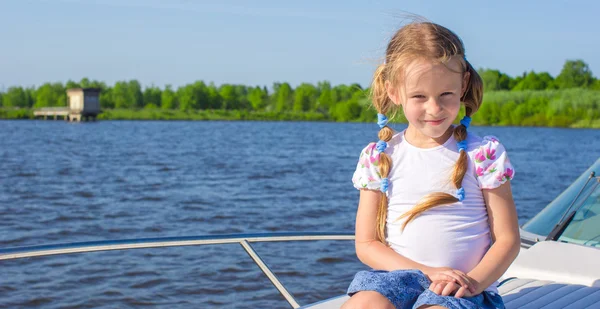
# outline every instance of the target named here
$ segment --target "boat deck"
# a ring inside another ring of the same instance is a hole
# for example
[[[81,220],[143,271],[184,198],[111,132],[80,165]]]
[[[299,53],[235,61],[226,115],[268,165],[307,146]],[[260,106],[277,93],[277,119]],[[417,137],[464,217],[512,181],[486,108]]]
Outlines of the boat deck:
[[[600,287],[591,287],[582,285],[558,283],[551,281],[543,281],[528,279],[511,279],[499,287],[499,291],[503,298],[507,309],[565,309],[588,308],[600,308]],[[350,298],[347,296],[340,296],[340,297],[312,305],[301,307],[308,309],[329,309],[338,308]]]

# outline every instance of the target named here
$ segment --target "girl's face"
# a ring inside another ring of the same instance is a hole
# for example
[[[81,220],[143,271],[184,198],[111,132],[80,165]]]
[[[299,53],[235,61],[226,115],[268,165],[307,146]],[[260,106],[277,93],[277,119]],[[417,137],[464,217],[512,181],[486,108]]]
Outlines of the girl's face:
[[[390,99],[396,104],[401,105],[409,124],[406,134],[410,142],[423,145],[432,144],[443,144],[452,133],[450,127],[457,116],[461,105],[460,99],[466,89],[469,73],[462,73],[462,65],[459,59],[453,58],[446,64],[438,63],[422,59],[418,59],[410,63],[406,68],[404,79],[404,84],[399,87],[393,87],[386,81],[386,86]]]

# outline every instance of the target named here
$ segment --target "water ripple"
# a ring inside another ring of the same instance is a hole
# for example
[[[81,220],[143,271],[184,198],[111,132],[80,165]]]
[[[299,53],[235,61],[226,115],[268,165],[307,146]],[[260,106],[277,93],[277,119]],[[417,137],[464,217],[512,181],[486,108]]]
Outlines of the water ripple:
[[[1,121],[11,126],[11,130],[0,130],[0,226],[0,246],[8,247],[84,241],[171,236],[271,232],[353,231],[358,194],[350,182],[361,149],[376,138],[378,132],[369,124],[305,123],[301,122],[122,122],[105,121],[75,125],[63,122],[41,121]],[[99,252],[3,262],[0,283],[0,307],[33,308],[110,308],[156,306],[171,308],[210,307],[288,307],[285,302],[238,244],[223,246],[190,246],[178,248]],[[496,135],[505,145],[518,172],[512,185],[521,224],[539,211],[597,159],[597,151],[600,147],[600,130],[477,127],[472,130],[481,135]],[[365,267],[357,260],[352,242],[252,243],[254,247],[302,305],[344,293],[355,272]],[[278,151],[268,151],[273,141],[278,141]],[[540,154],[546,157],[546,161],[530,159]],[[224,143],[234,147],[210,147]],[[553,177],[545,177],[551,169]]]

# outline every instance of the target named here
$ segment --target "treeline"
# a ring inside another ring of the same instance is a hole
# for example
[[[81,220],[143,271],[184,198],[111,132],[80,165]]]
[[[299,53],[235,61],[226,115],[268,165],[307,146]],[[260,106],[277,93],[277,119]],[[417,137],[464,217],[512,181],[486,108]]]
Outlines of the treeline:
[[[168,85],[163,89],[153,86],[143,88],[137,80],[116,82],[112,87],[98,81],[93,81],[85,78],[78,82],[69,81],[65,84],[59,83],[47,83],[37,88],[10,87],[5,93],[0,93],[0,104],[4,107],[39,108],[43,107],[66,106],[66,88],[92,87],[101,89],[100,102],[102,109],[152,109],[175,110],[187,112],[206,110],[260,111],[278,113],[294,112],[299,113],[320,113],[336,121],[358,120],[366,103],[366,92],[359,84],[331,86],[326,80],[315,85],[304,83],[293,89],[289,83],[274,83],[270,92],[266,87],[225,84],[220,86],[199,81],[174,89]]]
[[[265,117],[269,119],[306,119],[344,121],[373,121],[375,114],[367,97],[369,89],[364,89],[358,84],[333,86],[326,81],[315,84],[304,83],[294,88],[289,83],[274,83],[270,90],[265,86],[253,86],[226,84],[218,86],[201,81],[175,88],[168,85],[162,89],[156,86],[142,87],[137,80],[120,81],[111,86],[99,81],[83,78],[80,82],[69,81],[65,84],[59,83],[46,83],[37,88],[10,87],[4,92],[0,92],[0,117],[11,118],[7,110],[39,108],[66,105],[66,88],[91,87],[102,89],[99,102],[106,113],[105,118],[134,119],[137,112],[139,119],[147,119],[149,114],[155,119],[191,119],[187,115],[222,115],[221,118],[250,119]],[[479,69],[485,87],[484,104],[474,119],[475,123],[493,125],[577,126],[594,126],[600,118],[600,80],[594,77],[587,64],[581,60],[570,60],[565,62],[562,70],[556,78],[545,72],[526,72],[519,76],[512,77],[497,70]],[[590,124],[583,124],[580,120],[585,120]]]
[[[567,60],[558,76],[554,79],[548,72],[543,72],[537,73],[533,71],[525,72],[520,76],[513,78],[497,70],[485,69],[478,70],[484,82],[484,87],[486,91],[508,90],[514,91],[533,90],[548,90],[578,88],[584,88],[600,90],[600,80],[594,77],[588,65],[583,60]]]
[[[484,83],[485,92],[483,105],[473,118],[474,122],[481,125],[547,126],[558,127],[589,127],[600,128],[600,79],[595,78],[586,63],[581,60],[567,60],[564,65],[559,75],[555,78],[546,72],[526,72],[519,76],[513,78],[497,70],[484,69],[479,71]]]

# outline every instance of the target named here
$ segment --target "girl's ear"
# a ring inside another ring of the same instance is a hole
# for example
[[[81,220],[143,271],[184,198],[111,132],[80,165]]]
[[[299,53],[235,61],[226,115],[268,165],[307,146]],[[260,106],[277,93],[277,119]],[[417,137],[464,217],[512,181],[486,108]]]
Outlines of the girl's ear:
[[[461,98],[464,96],[468,86],[469,86],[470,76],[470,71],[469,73],[468,71],[464,73],[463,78],[461,93]]]
[[[399,105],[400,105],[399,94],[397,88],[393,87],[390,81],[385,81],[385,87],[387,94],[389,98],[394,104]]]

